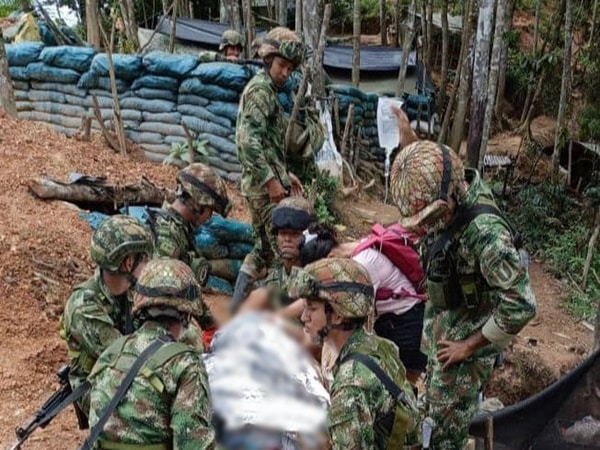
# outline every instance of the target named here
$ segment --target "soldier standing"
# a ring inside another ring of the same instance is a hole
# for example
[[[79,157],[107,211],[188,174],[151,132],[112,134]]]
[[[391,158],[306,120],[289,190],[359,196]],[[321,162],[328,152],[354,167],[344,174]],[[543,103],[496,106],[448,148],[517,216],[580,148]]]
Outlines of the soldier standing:
[[[73,391],[85,381],[98,357],[112,342],[121,336],[132,333],[134,330],[128,291],[135,283],[141,271],[153,250],[152,236],[150,230],[140,221],[130,216],[117,215],[104,219],[92,235],[90,250],[91,257],[97,266],[94,276],[75,288],[67,302],[60,323],[60,336],[67,342],[70,367],[69,380]],[[87,416],[88,409],[88,396],[78,402]]]
[[[328,416],[328,426],[334,450],[383,449],[402,449],[409,439],[415,439],[416,425],[416,401],[410,385],[406,379],[405,369],[398,357],[398,348],[391,342],[364,331],[364,324],[374,307],[374,292],[368,273],[360,264],[346,258],[330,258],[320,260],[303,267],[304,276],[295,278],[290,288],[290,296],[305,299],[306,303],[302,318],[305,328],[315,342],[328,344],[335,348],[337,356],[333,370],[334,379],[330,389],[331,404]]]
[[[187,345],[176,341],[182,336],[192,317],[200,315],[202,311],[201,290],[190,268],[180,261],[166,258],[159,258],[149,262],[142,273],[135,289],[133,313],[142,325],[134,334],[117,339],[99,358],[90,376],[91,392],[90,424],[93,431],[102,416],[108,415],[99,437],[99,448],[125,450],[143,449],[162,450],[173,449],[184,450],[215,449],[215,433],[212,424],[212,408],[207,373],[200,355]],[[106,409],[121,386],[133,364],[148,347],[159,339],[163,345],[143,363],[118,405],[107,414]]]
[[[428,236],[423,239],[423,265],[426,271],[428,299],[425,315],[425,334],[429,348],[429,360],[426,397],[427,414],[435,422],[431,449],[440,450],[462,449],[466,446],[469,424],[477,410],[477,397],[490,378],[496,356],[535,315],[536,307],[527,269],[515,245],[515,233],[496,208],[491,192],[475,169],[465,169],[457,154],[446,146],[427,141],[417,141],[402,149],[391,167],[391,192],[402,216],[401,223],[406,228]],[[480,214],[473,213],[479,207]]]
[[[248,203],[254,228],[255,244],[251,253],[245,258],[237,279],[231,305],[233,312],[248,294],[254,282],[265,277],[267,269],[271,267],[274,257],[275,242],[271,233],[271,213],[276,204],[288,195],[302,195],[303,189],[298,178],[288,169],[284,142],[287,125],[283,108],[277,95],[293,71],[302,63],[304,56],[304,46],[295,33],[286,28],[278,27],[269,32],[260,44],[259,53],[265,64],[265,69],[253,77],[242,93],[236,125],[236,142],[238,150],[238,158],[242,167],[241,191]]]

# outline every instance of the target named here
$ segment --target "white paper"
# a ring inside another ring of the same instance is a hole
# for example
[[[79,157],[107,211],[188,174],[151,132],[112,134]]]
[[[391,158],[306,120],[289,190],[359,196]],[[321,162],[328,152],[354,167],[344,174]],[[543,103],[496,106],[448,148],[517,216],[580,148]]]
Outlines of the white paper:
[[[400,137],[397,119],[393,113],[391,107],[394,106],[400,107],[403,105],[403,101],[398,98],[379,97],[377,111],[377,122],[379,145],[388,152],[390,152],[398,146]]]

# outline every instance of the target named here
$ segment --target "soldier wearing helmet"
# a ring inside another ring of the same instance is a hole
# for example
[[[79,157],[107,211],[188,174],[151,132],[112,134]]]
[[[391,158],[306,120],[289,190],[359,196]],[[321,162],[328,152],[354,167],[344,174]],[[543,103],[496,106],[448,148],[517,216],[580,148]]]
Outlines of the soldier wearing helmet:
[[[236,125],[236,143],[238,151],[238,158],[242,167],[241,191],[247,201],[251,213],[255,236],[255,244],[253,250],[245,259],[236,283],[233,299],[233,305],[239,304],[247,295],[254,281],[264,278],[267,270],[273,264],[275,244],[271,231],[271,213],[276,204],[288,195],[302,195],[303,189],[300,180],[289,170],[284,142],[287,125],[283,108],[278,98],[278,90],[284,85],[291,74],[304,60],[304,46],[295,33],[285,27],[277,27],[269,32],[261,42],[258,52],[264,63],[264,70],[253,77],[242,92]]]
[[[151,233],[148,227],[138,220],[130,216],[116,215],[103,220],[91,237],[90,256],[97,266],[94,276],[75,288],[66,304],[60,325],[60,335],[67,342],[70,366],[69,381],[74,390],[85,381],[99,355],[116,339],[132,332],[134,328],[128,291],[135,283],[148,258],[153,253],[153,242]],[[86,396],[79,404],[87,415],[88,408]]]
[[[391,171],[391,191],[402,217],[400,222],[406,227],[427,236],[423,239],[422,263],[425,270],[428,296],[424,328],[428,346],[427,413],[435,423],[432,445],[435,449],[465,448],[470,422],[477,410],[477,397],[491,376],[496,356],[535,315],[536,307],[526,265],[522,262],[514,229],[497,209],[491,192],[475,169],[465,169],[457,154],[447,146],[427,141],[416,141],[401,150],[393,163]]]
[[[154,257],[168,257],[180,260],[190,266],[198,281],[201,285],[205,284],[210,268],[208,261],[197,250],[195,243],[195,232],[197,228],[210,219],[214,211],[226,218],[231,208],[224,181],[208,166],[200,163],[194,163],[181,170],[177,176],[176,200],[172,203],[164,205],[161,210],[149,210],[149,222],[155,237]],[[207,308],[200,324],[205,331],[214,325]]]
[[[219,52],[209,51],[200,52],[199,58],[200,62],[228,61],[235,62],[241,57],[245,47],[245,39],[242,34],[232,29],[229,29],[223,32],[219,45]]]
[[[374,290],[367,271],[355,261],[343,258],[321,259],[304,267],[302,276],[296,278],[290,287],[290,296],[304,299],[306,303],[302,318],[306,332],[315,340],[332,346],[339,355],[333,369],[333,381],[330,387],[331,403],[328,415],[328,428],[334,450],[352,448],[369,449],[404,448],[405,443],[413,443],[416,426],[416,400],[406,377],[405,369],[398,357],[398,349],[392,342],[378,337],[364,330],[364,324],[374,307]]]
[[[91,391],[90,426],[94,426],[119,389],[131,367],[145,349],[158,340],[162,345],[144,363],[129,387],[126,394],[109,417],[99,437],[99,448],[211,449],[215,447],[215,434],[212,424],[212,410],[206,370],[200,354],[180,341],[192,317],[202,314],[201,290],[190,268],[181,261],[165,258],[158,258],[149,262],[141,274],[135,289],[133,304],[133,315],[142,324],[133,334],[117,339],[99,358],[90,375]]]

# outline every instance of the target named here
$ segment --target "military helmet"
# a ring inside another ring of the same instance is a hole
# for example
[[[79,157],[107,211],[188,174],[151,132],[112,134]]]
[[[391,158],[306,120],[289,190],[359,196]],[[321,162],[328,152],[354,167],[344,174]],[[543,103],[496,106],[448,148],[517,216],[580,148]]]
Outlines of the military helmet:
[[[121,263],[127,256],[137,254],[143,254],[152,255],[153,251],[153,237],[149,228],[139,220],[131,216],[121,215],[114,215],[103,220],[93,234],[91,239],[90,254],[93,261],[100,267],[111,272],[117,272]]]
[[[345,258],[324,258],[304,267],[301,274],[292,281],[289,291],[290,298],[305,298],[311,300],[319,300],[328,303],[335,312],[342,318],[351,319],[367,318],[374,310],[374,290],[369,274],[363,266],[351,259]]]
[[[177,181],[179,185],[178,189],[188,194],[191,198],[199,207],[204,206],[209,206],[222,216],[226,217],[231,210],[231,206],[224,181],[207,165],[199,163],[194,163],[181,170],[177,176]]]
[[[132,311],[134,315],[139,315],[146,309],[155,307],[160,309],[171,308],[181,313],[199,316],[203,313],[201,289],[190,267],[181,261],[164,257],[151,260],[145,266],[136,284]]]
[[[235,30],[231,29],[227,29],[229,30],[224,31],[222,35],[219,47],[219,51],[223,51],[227,46],[239,46],[243,48],[245,45],[245,39],[243,35]]]
[[[293,196],[282,199],[273,210],[272,215],[272,232],[275,233],[281,229],[306,230],[314,220],[314,215],[312,206],[308,200],[299,196]]]
[[[305,53],[305,49],[304,45],[296,34],[286,27],[276,27],[268,32],[262,41],[258,51],[259,56],[264,59],[270,56],[279,56],[292,62],[296,67],[303,63]]]
[[[390,184],[392,196],[402,216],[401,222],[406,228],[413,229],[441,218],[447,210],[449,196],[456,192],[464,178],[464,167],[457,154],[450,148],[444,145],[429,141],[416,141],[401,150],[393,162],[390,173]]]

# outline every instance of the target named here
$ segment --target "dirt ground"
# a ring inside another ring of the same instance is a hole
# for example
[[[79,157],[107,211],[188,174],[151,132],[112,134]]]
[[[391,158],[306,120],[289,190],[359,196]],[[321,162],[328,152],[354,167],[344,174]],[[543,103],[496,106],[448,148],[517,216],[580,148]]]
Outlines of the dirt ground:
[[[87,252],[91,231],[87,223],[79,218],[77,208],[64,202],[46,202],[35,199],[27,190],[27,180],[42,174],[66,182],[69,172],[78,172],[96,176],[107,176],[109,181],[117,183],[134,182],[143,175],[158,185],[173,188],[176,169],[144,161],[138,156],[120,156],[109,150],[98,136],[85,143],[72,140],[31,123],[0,117],[0,268],[0,324],[0,449],[13,443],[15,426],[23,424],[35,410],[56,388],[55,372],[66,360],[65,346],[58,335],[58,321],[64,304],[73,286],[89,277],[93,268]],[[561,305],[564,293],[563,285],[546,274],[540,261],[534,261],[531,270],[533,287],[537,297],[539,312],[537,317],[519,336],[503,370],[498,371],[498,382],[492,385],[490,393],[512,401],[518,400],[524,389],[538,389],[576,364],[591,349],[592,333],[565,313]],[[347,227],[342,234],[353,238],[367,231],[373,221],[392,222],[396,216],[395,208],[366,199],[346,199],[340,206]],[[24,449],[45,449],[54,450],[77,447],[85,435],[76,430],[75,416],[70,409],[52,422],[45,430],[38,430],[25,445]],[[533,355],[535,372],[536,386],[516,387],[523,355]],[[242,199],[231,184],[230,191],[235,205],[232,217],[248,221],[248,214]],[[211,298],[219,315],[226,298]]]

